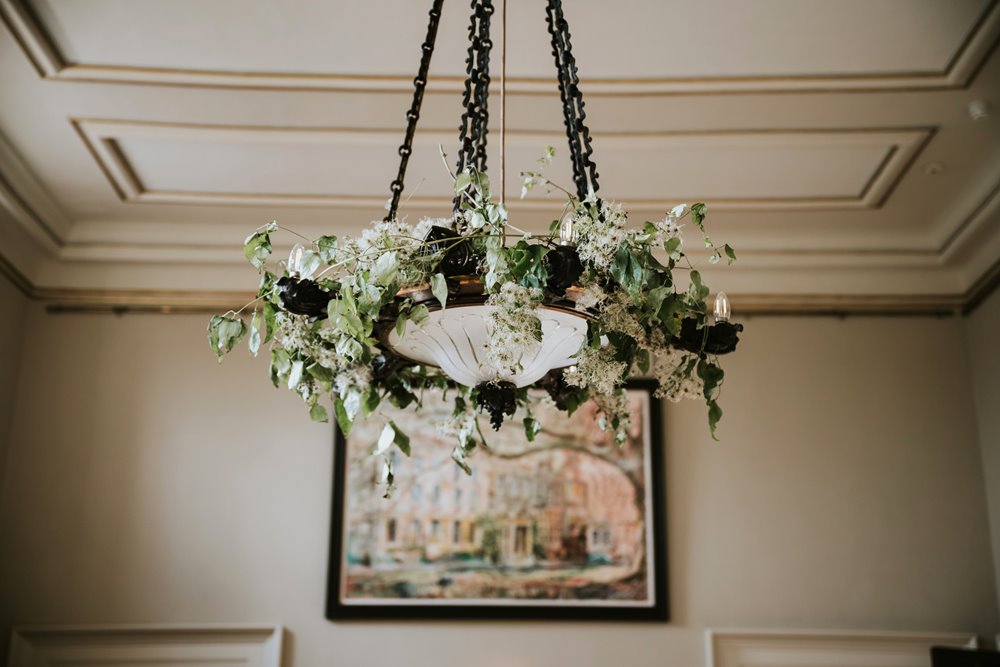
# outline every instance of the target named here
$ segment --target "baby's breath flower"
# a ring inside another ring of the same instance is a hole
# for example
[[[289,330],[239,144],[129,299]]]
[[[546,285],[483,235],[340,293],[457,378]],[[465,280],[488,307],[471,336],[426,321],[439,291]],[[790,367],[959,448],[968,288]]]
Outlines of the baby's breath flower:
[[[490,295],[487,305],[491,306],[490,313],[491,333],[487,348],[487,358],[500,377],[513,375],[521,370],[521,359],[525,356],[529,357],[536,352],[542,336],[541,324],[536,311],[542,299],[542,290],[524,287],[513,282],[505,282],[498,291]]]
[[[613,359],[614,350],[610,347],[594,348],[585,345],[577,354],[577,363],[573,366],[564,371],[564,378],[567,384],[590,390],[591,397],[602,395],[611,396],[623,382],[627,371],[626,364]]]
[[[658,352],[653,358],[651,372],[658,382],[658,387],[655,393],[656,398],[665,398],[673,402],[678,402],[685,399],[698,399],[703,397],[703,382],[696,374],[697,356],[691,353],[670,348],[666,348]]]

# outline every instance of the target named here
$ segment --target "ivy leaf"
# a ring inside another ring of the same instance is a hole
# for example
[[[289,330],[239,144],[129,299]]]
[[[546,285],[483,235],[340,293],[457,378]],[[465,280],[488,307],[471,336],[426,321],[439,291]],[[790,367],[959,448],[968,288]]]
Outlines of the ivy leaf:
[[[393,442],[408,458],[411,454],[410,439],[393,421],[389,421],[389,425],[392,429],[394,433]]]
[[[378,406],[380,402],[380,396],[377,389],[374,387],[370,387],[363,397],[362,402],[362,411],[365,416],[372,414]]]
[[[382,483],[386,485],[386,490],[383,496],[384,499],[390,499],[394,488],[394,479],[393,464],[391,458],[387,457],[383,459],[383,464],[381,478]]]
[[[717,389],[721,383],[724,377],[724,372],[722,368],[706,360],[699,360],[697,367],[697,374],[703,381],[704,385],[703,394],[707,401],[711,401],[715,399]]]
[[[529,416],[524,418],[523,422],[526,439],[530,442],[533,442],[541,429],[541,424],[533,418]]]
[[[436,273],[431,278],[431,287],[433,295],[440,303],[443,309],[445,309],[448,295],[448,288],[445,276],[441,273]]]
[[[692,221],[704,235],[705,230],[704,227],[704,222],[707,212],[707,206],[703,203],[699,202],[699,203],[692,204],[690,208]]]
[[[373,273],[373,279],[379,284],[386,286],[390,284],[395,280],[398,269],[398,263],[396,251],[384,253],[380,255],[374,266]]]
[[[259,312],[255,310],[251,322],[249,331],[248,346],[250,352],[255,358],[258,354],[261,342],[261,336],[259,326],[260,319]]]
[[[395,436],[395,432],[393,428],[390,424],[386,424],[383,429],[380,435],[373,454],[382,454],[390,448],[393,442]]]
[[[730,264],[736,260],[736,254],[733,248],[730,245],[726,244],[724,246],[724,251],[728,258]]]
[[[401,312],[398,316],[395,323],[395,330],[396,334],[400,339],[404,336],[406,328],[406,324],[409,318],[409,313]]]
[[[680,237],[674,237],[667,240],[664,246],[666,252],[671,260],[678,261],[681,255],[680,250],[682,242]]]
[[[328,416],[327,411],[323,405],[315,404],[310,409],[310,417],[313,421],[325,423],[328,422]]]
[[[317,253],[310,250],[305,250],[302,255],[299,271],[299,277],[305,279],[311,278],[313,274],[319,267],[322,262],[320,257]]]
[[[269,301],[264,304],[264,329],[265,327],[264,343],[270,342],[276,329],[276,321],[277,307]]]
[[[303,378],[305,368],[304,361],[297,360],[292,362],[288,377],[287,384],[289,389],[294,390],[301,382]]]
[[[256,269],[261,270],[272,251],[270,239],[270,233],[274,232],[278,227],[276,222],[273,221],[262,229],[247,237],[244,243],[244,256]]]
[[[336,419],[339,427],[345,437],[348,435],[352,426],[352,421],[347,412],[343,400],[338,397],[334,397],[334,410]]]
[[[411,309],[410,318],[415,324],[420,325],[429,317],[429,310],[426,305],[421,304]]]
[[[472,182],[472,175],[468,171],[464,171],[456,176],[455,185],[455,194],[461,194]]]
[[[637,353],[637,358],[636,363],[641,373],[645,374],[648,373],[650,366],[650,357],[649,350],[645,349],[639,349]]]
[[[210,345],[220,363],[223,356],[230,351],[243,337],[246,333],[246,327],[241,318],[221,316],[216,315],[211,319],[208,328],[208,336]]]
[[[708,422],[711,435],[714,440],[718,441],[716,434],[716,427],[722,416],[723,412],[716,401],[712,400],[708,402],[709,411],[708,409]]]
[[[315,241],[320,259],[329,265],[335,261],[335,255],[337,248],[337,237],[332,235],[325,235],[320,237]]]
[[[462,447],[454,447],[451,457],[456,464],[464,471],[466,475],[472,475],[472,470],[467,461],[465,452]]]

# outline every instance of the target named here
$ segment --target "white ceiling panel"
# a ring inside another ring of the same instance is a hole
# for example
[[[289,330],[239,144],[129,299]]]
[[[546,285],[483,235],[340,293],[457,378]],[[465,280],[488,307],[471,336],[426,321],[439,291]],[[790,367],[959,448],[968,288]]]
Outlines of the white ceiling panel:
[[[644,0],[575,0],[565,8],[574,36],[587,43],[586,71],[592,77],[711,77],[937,73],[945,70],[971,34],[988,3],[983,0],[749,0],[689,0],[651,3]],[[28,5],[52,37],[67,62],[133,67],[274,72],[341,73],[372,75],[408,75],[423,36],[429,2],[411,0],[327,2],[312,0],[174,0],[167,2],[124,0],[32,0]],[[508,61],[512,76],[549,76],[551,64],[542,0],[511,0],[509,10],[511,52]],[[435,73],[464,75],[464,64],[458,57],[464,49],[467,2],[445,2]]]

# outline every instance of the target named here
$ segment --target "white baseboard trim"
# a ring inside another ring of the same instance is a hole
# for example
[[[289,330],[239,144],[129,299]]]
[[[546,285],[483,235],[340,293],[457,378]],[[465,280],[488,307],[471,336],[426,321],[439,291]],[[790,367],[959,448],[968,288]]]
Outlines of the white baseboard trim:
[[[282,647],[282,627],[274,625],[110,625],[94,626],[14,627],[12,634],[7,667],[50,667],[69,664],[126,664],[132,666],[178,667],[209,663],[243,665],[247,667],[280,667]]]
[[[708,667],[931,667],[930,646],[949,646],[977,648],[976,634],[949,632],[932,633],[922,632],[795,630],[709,629],[706,633],[706,663]]]

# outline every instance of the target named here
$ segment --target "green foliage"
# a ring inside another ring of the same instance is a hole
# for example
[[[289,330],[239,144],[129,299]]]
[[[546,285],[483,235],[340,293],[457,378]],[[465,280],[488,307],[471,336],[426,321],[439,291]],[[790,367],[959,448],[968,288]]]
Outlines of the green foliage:
[[[246,327],[242,319],[236,316],[231,317],[225,316],[214,316],[210,321],[208,328],[208,335],[210,346],[215,353],[219,362],[225,354],[232,350],[234,346],[241,341],[247,331]]]
[[[252,317],[249,332],[248,347],[252,356],[256,357],[258,354],[261,342],[261,337],[259,325],[260,321],[259,313],[255,310]]]
[[[315,404],[311,406],[309,414],[311,419],[316,422],[328,422],[328,417],[327,410],[321,405]]]
[[[299,315],[286,310],[277,285],[283,273],[267,270],[277,223],[259,228],[244,241],[244,256],[261,275],[255,300],[247,306],[249,328],[237,312],[211,318],[208,329],[209,344],[219,359],[245,338],[252,356],[269,344],[271,382],[300,394],[314,421],[329,421],[325,398],[331,399],[333,416],[342,433],[349,434],[355,420],[373,414],[384,401],[400,409],[419,408],[427,391],[448,393],[453,385],[441,370],[394,358],[385,367],[383,338],[392,330],[400,337],[429,318],[429,302],[414,304],[411,288],[427,284],[443,310],[449,305],[449,281],[438,269],[448,243],[459,242],[474,253],[487,297],[511,282],[547,295],[550,268],[545,256],[558,242],[562,220],[554,219],[547,235],[530,234],[509,223],[507,209],[493,198],[487,174],[469,170],[455,176],[454,188],[460,202],[454,220],[434,223],[454,230],[454,239],[425,243],[406,221],[376,222],[363,239],[325,235],[303,250],[295,279],[316,281],[302,290],[325,307],[325,317]],[[698,327],[708,326],[708,289],[686,255],[677,223],[686,216],[703,237],[712,263],[737,259],[730,245],[715,246],[705,232],[706,204],[674,207],[663,221],[647,221],[638,228],[629,228],[623,209],[590,195],[582,200],[548,180],[541,171],[552,161],[553,151],[548,146],[535,171],[522,172],[522,196],[536,188],[565,192],[583,271],[572,294],[590,299],[586,308],[597,317],[589,323],[577,373],[584,381],[558,380],[558,405],[571,413],[591,398],[604,411],[630,373],[663,375],[658,356],[680,335],[682,322],[693,320]],[[702,387],[712,437],[723,412],[717,403],[724,375],[714,356],[691,354],[682,357],[665,377],[683,378],[689,395],[692,380]],[[394,483],[390,448],[411,454],[411,439],[392,422],[387,423],[374,450],[385,458],[382,471],[387,497]],[[477,446],[486,446],[482,432],[465,424],[451,457],[462,470],[471,475],[470,457]],[[541,322],[515,300],[507,328],[541,338]],[[620,444],[626,436],[625,415],[608,407],[601,419]],[[459,387],[454,395],[456,420],[474,410],[476,389]],[[529,410],[519,414],[527,442],[534,442],[543,428]],[[604,385],[595,384],[583,358],[603,367]],[[529,407],[527,387],[515,391],[516,406]],[[592,255],[585,257],[584,246],[589,240]]]
[[[434,296],[439,302],[443,310],[446,308],[448,295],[448,289],[447,282],[444,275],[440,273],[436,273],[431,278],[431,290]]]
[[[276,222],[272,222],[248,237],[244,243],[244,256],[258,271],[262,270],[265,262],[272,252],[272,248],[270,240],[270,234],[277,230],[278,226]]]

